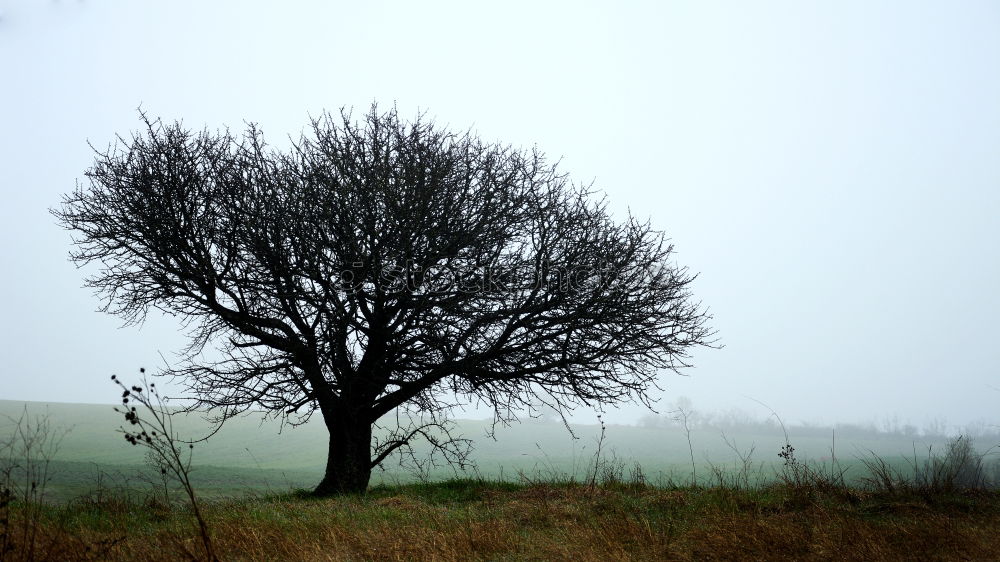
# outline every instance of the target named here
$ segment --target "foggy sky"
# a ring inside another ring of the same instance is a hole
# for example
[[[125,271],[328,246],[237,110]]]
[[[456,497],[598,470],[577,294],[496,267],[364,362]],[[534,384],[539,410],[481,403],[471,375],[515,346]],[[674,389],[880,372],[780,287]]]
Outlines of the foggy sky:
[[[196,128],[260,124],[272,144],[300,134],[310,115],[347,106],[362,114],[374,101],[410,117],[420,110],[453,129],[473,128],[482,138],[543,150],[574,178],[604,191],[618,218],[631,211],[670,235],[680,264],[701,273],[692,290],[711,309],[723,350],[699,350],[686,377],[664,373],[665,403],[684,395],[705,411],[736,407],[760,414],[760,399],[790,420],[823,422],[879,420],[893,415],[920,425],[936,418],[955,424],[996,419],[1000,396],[1000,255],[1000,5],[995,2],[750,2],[551,3],[167,2],[0,0],[0,294],[2,298],[0,399],[112,403],[117,396],[107,377],[156,366],[185,343],[175,318],[153,318],[140,329],[95,311],[101,302],[82,286],[84,274],[66,260],[71,240],[48,213],[95,159],[87,141],[100,148],[140,127],[137,109]],[[632,421],[644,412],[638,406],[610,413],[611,421]]]

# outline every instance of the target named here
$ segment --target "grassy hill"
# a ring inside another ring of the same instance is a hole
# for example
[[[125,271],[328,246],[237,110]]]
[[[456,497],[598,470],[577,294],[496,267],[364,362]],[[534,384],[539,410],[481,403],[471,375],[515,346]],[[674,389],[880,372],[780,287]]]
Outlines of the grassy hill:
[[[326,453],[326,430],[318,416],[299,427],[283,427],[277,420],[263,420],[260,416],[248,415],[227,421],[222,430],[196,449],[197,463],[217,466],[309,470],[322,468]],[[489,422],[480,420],[457,420],[458,433],[474,440],[476,447],[474,458],[486,471],[504,465],[510,468],[529,468],[536,466],[570,472],[574,464],[584,464],[593,453],[601,434],[599,425],[572,425],[573,437],[560,422],[528,419],[519,424],[497,429],[494,440],[488,437]],[[56,459],[60,460],[120,464],[139,464],[142,459],[117,431],[123,420],[109,405],[25,402],[0,400],[0,436],[11,427],[10,418],[17,419],[25,410],[30,416],[47,415],[54,427],[69,430],[60,445]],[[603,448],[606,454],[660,468],[675,465],[691,465],[687,439],[681,427],[644,427],[611,425],[606,428]],[[784,436],[777,425],[758,424],[745,427],[698,427],[691,430],[691,437],[696,463],[726,463],[736,455],[723,436],[740,449],[755,448],[761,457],[775,458],[784,442]],[[906,454],[914,448],[943,443],[943,438],[924,439],[894,434],[871,433],[863,436],[837,436],[838,455],[846,459],[857,453]],[[789,437],[802,458],[828,458],[833,444],[831,429],[789,427]],[[197,438],[208,434],[212,426],[196,415],[177,414],[173,420],[182,437]]]

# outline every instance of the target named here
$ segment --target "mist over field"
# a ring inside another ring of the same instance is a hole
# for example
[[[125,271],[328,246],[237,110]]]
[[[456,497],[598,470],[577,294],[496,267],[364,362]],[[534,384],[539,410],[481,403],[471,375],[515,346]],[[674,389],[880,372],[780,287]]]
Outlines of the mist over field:
[[[525,419],[519,424],[494,429],[488,420],[457,419],[456,432],[474,441],[473,464],[461,471],[440,460],[417,469],[411,461],[402,467],[394,457],[373,475],[373,485],[456,478],[482,478],[521,482],[570,480],[585,481],[596,467],[609,464],[627,472],[639,468],[645,480],[655,484],[711,484],[722,475],[730,476],[740,471],[743,456],[752,461],[753,477],[764,483],[778,478],[784,461],[777,455],[786,443],[793,444],[799,461],[818,467],[844,469],[847,480],[859,483],[868,475],[860,461],[878,455],[903,467],[924,462],[931,455],[944,453],[948,442],[960,434],[969,439],[991,464],[999,459],[1000,427],[984,425],[961,428],[907,426],[889,418],[878,424],[825,426],[785,425],[773,416],[751,416],[743,412],[710,413],[696,410],[689,401],[682,400],[677,405],[688,415],[688,430],[677,411],[666,415],[649,415],[635,425],[572,424],[569,429],[553,415]],[[255,414],[232,420],[193,450],[193,473],[201,494],[210,497],[282,492],[311,487],[322,474],[326,458],[327,430],[318,418],[294,429]],[[52,481],[47,488],[50,500],[67,501],[103,487],[144,492],[154,491],[158,478],[142,448],[131,447],[122,437],[123,417],[108,405],[21,402],[0,400],[0,434],[10,435],[18,420],[48,418],[53,436],[61,437],[52,457]],[[173,418],[179,438],[196,440],[209,435],[212,426],[199,416],[178,414]],[[431,461],[431,449],[424,443],[416,448],[418,461]]]

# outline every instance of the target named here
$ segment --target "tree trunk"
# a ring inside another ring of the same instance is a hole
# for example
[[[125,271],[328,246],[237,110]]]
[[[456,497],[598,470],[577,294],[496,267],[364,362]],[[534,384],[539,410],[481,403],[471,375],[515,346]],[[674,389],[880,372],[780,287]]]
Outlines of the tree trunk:
[[[338,409],[341,413],[332,415],[326,420],[330,436],[328,458],[324,477],[313,493],[318,496],[324,496],[347,493],[365,493],[371,474],[371,442],[372,430],[371,425],[358,416]]]

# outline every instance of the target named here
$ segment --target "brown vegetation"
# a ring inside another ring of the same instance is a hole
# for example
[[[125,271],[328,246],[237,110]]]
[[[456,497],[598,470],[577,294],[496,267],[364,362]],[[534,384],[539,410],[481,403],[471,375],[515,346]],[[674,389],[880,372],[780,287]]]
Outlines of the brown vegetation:
[[[222,560],[543,560],[758,559],[962,559],[995,557],[1000,550],[1000,494],[978,491],[935,494],[874,492],[845,489],[805,489],[783,484],[751,491],[726,488],[657,488],[645,485],[513,484],[459,481],[445,483],[372,489],[368,495],[321,499],[290,495],[214,503],[204,509],[218,554]],[[46,511],[35,551],[59,559],[172,560],[197,551],[199,538],[187,509],[140,502],[84,501]],[[15,508],[11,514],[15,525],[21,512]],[[24,551],[15,546],[10,559]]]

